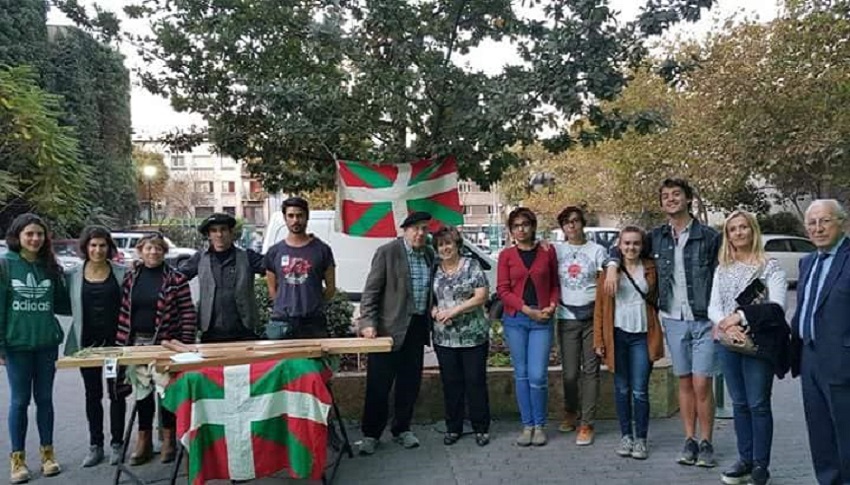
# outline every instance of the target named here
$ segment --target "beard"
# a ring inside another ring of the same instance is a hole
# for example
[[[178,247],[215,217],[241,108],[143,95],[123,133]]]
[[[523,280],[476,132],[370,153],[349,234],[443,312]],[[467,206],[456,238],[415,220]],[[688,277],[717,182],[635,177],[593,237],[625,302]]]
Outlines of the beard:
[[[289,229],[290,233],[297,234],[304,234],[306,231],[306,225],[296,224],[292,224],[294,225],[288,226],[288,231]]]

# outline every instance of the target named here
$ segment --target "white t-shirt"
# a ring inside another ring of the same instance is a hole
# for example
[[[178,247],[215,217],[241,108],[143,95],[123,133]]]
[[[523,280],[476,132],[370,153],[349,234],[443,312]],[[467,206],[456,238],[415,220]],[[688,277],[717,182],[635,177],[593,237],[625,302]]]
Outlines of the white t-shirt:
[[[597,272],[601,270],[606,257],[605,248],[591,240],[582,245],[574,245],[567,242],[555,244],[558,263],[558,269],[561,292],[561,301],[569,305],[580,306],[589,304],[595,300],[596,294],[596,282]],[[562,319],[575,319],[574,315],[562,305],[558,305],[557,318]]]

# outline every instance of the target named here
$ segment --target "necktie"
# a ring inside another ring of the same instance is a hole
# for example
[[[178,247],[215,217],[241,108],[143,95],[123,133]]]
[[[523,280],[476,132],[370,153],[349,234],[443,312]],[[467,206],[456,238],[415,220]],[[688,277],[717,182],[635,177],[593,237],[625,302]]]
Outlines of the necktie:
[[[806,313],[805,311],[806,320],[803,324],[803,339],[806,344],[810,344],[813,340],[813,331],[815,307],[818,299],[820,278],[825,260],[832,255],[829,253],[823,253],[818,255],[815,263],[815,267],[809,282],[809,292],[808,299],[806,303]]]

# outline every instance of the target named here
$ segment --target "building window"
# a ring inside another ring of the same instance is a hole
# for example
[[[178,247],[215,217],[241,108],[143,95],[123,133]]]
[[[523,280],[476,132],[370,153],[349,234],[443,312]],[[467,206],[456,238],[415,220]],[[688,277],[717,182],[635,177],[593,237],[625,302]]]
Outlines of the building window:
[[[236,183],[235,181],[223,181],[222,184],[222,193],[229,194],[235,193]]]
[[[262,224],[265,222],[264,219],[263,206],[243,206],[243,216],[245,220],[252,224]]]
[[[176,155],[171,155],[170,162],[171,168],[176,169],[186,169],[186,163],[184,155],[180,155],[174,154]]]
[[[236,207],[232,206],[224,206],[223,208],[223,212],[235,217],[236,215]]]
[[[214,186],[212,181],[195,181],[194,184],[194,192],[199,193],[214,193]]]
[[[208,155],[193,155],[193,167],[198,168],[214,168],[212,157]]]
[[[195,217],[201,219],[199,218],[204,218],[208,217],[214,213],[214,207],[210,206],[195,206]]]

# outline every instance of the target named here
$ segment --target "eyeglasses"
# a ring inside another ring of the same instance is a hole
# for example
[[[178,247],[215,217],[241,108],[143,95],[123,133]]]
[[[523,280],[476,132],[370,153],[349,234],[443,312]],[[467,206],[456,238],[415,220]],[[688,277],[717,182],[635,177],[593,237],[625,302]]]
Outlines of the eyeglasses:
[[[816,229],[819,227],[827,227],[838,220],[833,218],[822,218],[818,219],[813,219],[805,221],[805,227],[808,229]]]
[[[530,229],[533,225],[529,222],[522,222],[520,223],[512,224],[511,227],[512,230],[522,229],[527,230],[525,229]]]

